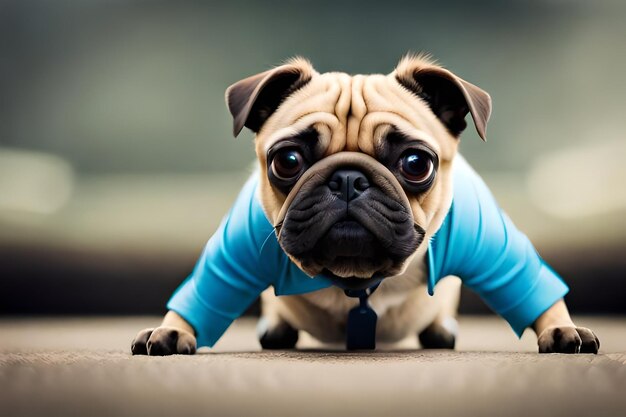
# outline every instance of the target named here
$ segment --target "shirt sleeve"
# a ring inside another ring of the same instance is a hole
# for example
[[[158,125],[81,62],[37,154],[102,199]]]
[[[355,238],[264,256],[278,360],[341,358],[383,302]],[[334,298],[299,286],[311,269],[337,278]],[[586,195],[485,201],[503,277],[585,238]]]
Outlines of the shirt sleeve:
[[[446,268],[442,273],[459,276],[465,285],[479,294],[489,307],[506,319],[518,336],[544,312],[568,292],[568,287],[553,269],[549,267],[539,255],[525,234],[519,231],[507,215],[500,209],[488,188],[463,158],[459,158],[456,162],[454,178],[454,196],[450,214],[442,231],[447,244],[444,252]]]
[[[231,210],[225,217],[217,230],[208,242],[191,275],[180,285],[167,304],[168,309],[176,312],[195,329],[198,346],[213,346],[233,321],[238,318],[271,282],[260,254],[264,241],[273,233],[273,229],[263,212],[255,195],[258,182],[255,174],[246,184],[237,198]]]

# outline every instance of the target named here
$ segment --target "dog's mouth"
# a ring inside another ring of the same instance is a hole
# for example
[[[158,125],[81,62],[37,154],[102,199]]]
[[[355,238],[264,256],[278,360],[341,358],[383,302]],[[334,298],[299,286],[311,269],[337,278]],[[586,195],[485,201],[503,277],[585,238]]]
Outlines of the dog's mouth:
[[[337,286],[345,290],[362,290],[370,288],[379,283],[386,277],[381,274],[376,274],[369,278],[362,278],[350,277],[346,278],[337,276],[327,269],[324,269],[321,274],[325,277],[331,280],[335,286]]]
[[[344,279],[370,279],[375,276],[388,276],[397,275],[403,268],[405,260],[414,253],[423,240],[425,231],[413,222],[413,217],[408,209],[378,189],[371,187],[360,197],[347,204],[326,191],[327,187],[321,186],[305,197],[296,199],[291,209],[288,211],[280,231],[279,241],[284,250],[307,274],[314,276],[325,272],[331,278],[338,277]]]
[[[375,236],[358,222],[349,218],[337,222],[319,239],[311,251],[305,257],[324,267],[327,275],[331,278],[335,277],[360,279],[368,278],[372,275],[371,271],[378,271],[390,266],[386,250]]]
[[[315,247],[314,251],[319,251],[321,255],[330,260],[344,259],[348,260],[361,257],[370,258],[374,258],[383,248],[373,234],[356,221],[349,218],[345,220],[341,220],[334,224],[326,234],[320,239]]]
[[[357,289],[368,288],[387,276],[395,275],[398,270],[398,265],[402,264],[407,254],[399,254],[392,248],[386,247],[378,237],[359,222],[349,217],[347,217],[333,224],[326,233],[321,236],[310,250],[299,254],[297,258],[305,271],[313,271],[313,275],[320,274],[330,279],[337,285],[346,289]],[[419,245],[420,241],[416,241],[415,246]]]

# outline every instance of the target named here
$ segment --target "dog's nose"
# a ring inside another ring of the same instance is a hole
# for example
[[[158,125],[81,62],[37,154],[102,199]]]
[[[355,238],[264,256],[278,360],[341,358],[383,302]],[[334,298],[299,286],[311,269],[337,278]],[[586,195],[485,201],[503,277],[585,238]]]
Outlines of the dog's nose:
[[[362,172],[354,169],[341,169],[336,171],[332,174],[328,183],[328,186],[333,193],[341,198],[343,201],[348,202],[356,198],[370,186],[368,179]]]

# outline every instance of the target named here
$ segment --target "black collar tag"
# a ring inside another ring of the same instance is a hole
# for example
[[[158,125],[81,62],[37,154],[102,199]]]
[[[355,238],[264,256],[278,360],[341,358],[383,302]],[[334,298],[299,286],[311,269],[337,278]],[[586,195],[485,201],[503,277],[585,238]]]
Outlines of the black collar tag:
[[[345,294],[350,297],[358,297],[360,302],[359,305],[350,310],[348,315],[346,333],[347,333],[346,344],[347,350],[371,350],[375,349],[377,314],[371,307],[368,302],[368,297],[378,288],[379,282],[368,290],[345,290]]]

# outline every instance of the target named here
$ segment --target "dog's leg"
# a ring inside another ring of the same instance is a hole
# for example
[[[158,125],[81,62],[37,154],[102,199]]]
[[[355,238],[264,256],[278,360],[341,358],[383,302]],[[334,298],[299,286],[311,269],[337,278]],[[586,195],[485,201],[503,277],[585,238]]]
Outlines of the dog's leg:
[[[277,300],[271,288],[262,293],[261,298],[261,302],[262,314],[257,326],[257,332],[260,343],[263,349],[293,349],[298,341],[298,330],[294,328],[282,318],[278,312],[277,305]]]
[[[538,318],[532,326],[538,336],[538,347],[540,353],[597,353],[599,349],[600,343],[597,337],[590,329],[576,326],[571,319],[565,303],[562,299],[558,301]]]
[[[460,295],[460,289],[461,285],[459,279],[449,279],[445,281],[442,280],[437,289],[437,295],[442,295],[441,301],[441,309],[434,321],[418,334],[418,339],[423,349],[454,349],[458,330],[458,324],[456,319]]]

